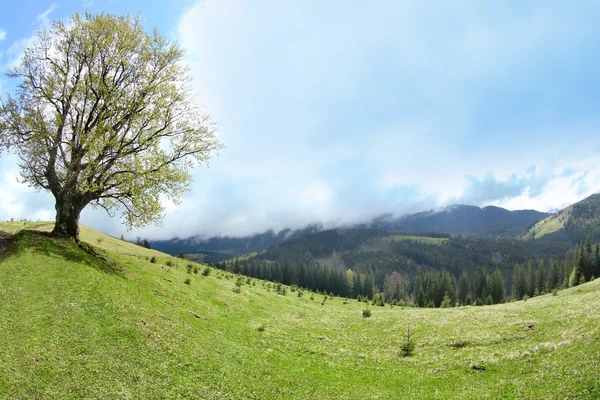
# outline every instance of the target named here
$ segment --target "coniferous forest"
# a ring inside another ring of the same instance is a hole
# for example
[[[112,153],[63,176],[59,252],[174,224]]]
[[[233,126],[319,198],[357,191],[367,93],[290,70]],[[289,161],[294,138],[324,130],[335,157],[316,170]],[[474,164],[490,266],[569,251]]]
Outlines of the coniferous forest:
[[[256,254],[213,263],[215,267],[248,276],[299,287],[315,292],[368,300],[375,304],[412,305],[420,307],[449,307],[459,305],[475,305],[494,304],[531,297],[558,289],[577,285],[600,275],[600,250],[598,245],[592,245],[590,239],[573,250],[568,243],[557,241],[529,241],[432,233],[411,233],[371,229],[344,229],[326,231],[295,239]]]

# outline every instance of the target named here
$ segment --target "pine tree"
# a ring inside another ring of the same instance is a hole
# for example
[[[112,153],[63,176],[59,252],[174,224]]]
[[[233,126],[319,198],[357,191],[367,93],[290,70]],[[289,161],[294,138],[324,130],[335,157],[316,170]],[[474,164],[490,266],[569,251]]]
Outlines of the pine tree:
[[[523,298],[527,291],[526,284],[525,272],[523,266],[519,263],[517,263],[513,270],[512,295],[515,299],[519,300]]]
[[[535,270],[533,261],[530,259],[528,262],[527,266],[526,279],[526,293],[529,297],[533,297],[534,295],[536,286],[537,286]]]
[[[466,305],[467,298],[469,297],[470,289],[469,281],[465,270],[464,269],[460,275],[458,285],[458,297],[461,304]]]
[[[501,271],[497,266],[490,278],[489,293],[490,297],[491,296],[493,304],[502,303],[505,299],[505,288],[504,279]]]
[[[550,291],[559,288],[562,282],[560,268],[558,261],[551,260],[550,265],[550,269],[547,282],[547,290]]]
[[[582,267],[583,264],[582,259],[584,257],[585,251],[583,247],[576,249],[575,254],[572,265],[572,271],[569,280],[569,286],[571,287],[579,285],[585,278],[583,274]]]
[[[448,308],[452,307],[452,303],[453,304],[447,292],[446,294],[445,294],[440,306],[442,308]]]
[[[597,243],[595,247],[594,267],[594,269],[593,276],[596,278],[600,277],[600,245]]]
[[[592,248],[590,236],[587,236],[585,246],[585,251],[582,247],[582,261],[581,269],[586,281],[589,281],[594,271],[594,256]]]
[[[546,291],[546,276],[544,262],[543,260],[539,260],[538,265],[536,283],[537,285],[536,290],[539,295],[544,294]]]

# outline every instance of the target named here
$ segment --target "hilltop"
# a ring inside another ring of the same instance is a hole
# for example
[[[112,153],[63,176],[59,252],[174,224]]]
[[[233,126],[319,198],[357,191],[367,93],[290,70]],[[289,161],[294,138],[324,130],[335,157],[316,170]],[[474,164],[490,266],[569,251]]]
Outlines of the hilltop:
[[[555,213],[540,221],[530,228],[524,236],[525,239],[561,240],[576,243],[582,242],[589,235],[593,241],[600,241],[600,194],[594,194]]]
[[[433,210],[397,217],[392,214],[384,214],[364,223],[348,226],[340,226],[336,228],[345,229],[354,228],[396,230],[411,232],[429,232],[472,235],[490,237],[516,237],[521,235],[537,222],[551,215],[533,210],[521,210],[511,211],[495,206],[480,207],[467,205],[453,205],[440,210]],[[314,234],[326,230],[322,224],[316,223],[297,230],[286,229],[276,232],[272,230],[243,237],[213,237],[197,236],[151,241],[152,247],[170,254],[177,254],[181,251],[187,254],[194,254],[198,259],[210,261],[227,259],[240,255],[264,250],[290,240]]]
[[[208,268],[206,277],[203,266],[184,261],[113,238],[83,227],[81,236],[103,257],[97,258],[67,240],[60,240],[29,230],[15,234],[11,254],[0,263],[0,392],[11,398],[109,398],[299,399],[432,398],[457,399],[504,398],[598,398],[600,369],[596,356],[600,348],[600,281],[519,302],[492,306],[437,309],[370,307],[371,317],[363,318],[364,303],[302,292],[288,286],[285,294],[278,294],[275,285]],[[408,327],[414,332],[417,346],[413,357],[402,357],[399,350]],[[0,224],[0,230],[33,229],[34,223],[19,226]],[[34,227],[47,229],[49,224]]]

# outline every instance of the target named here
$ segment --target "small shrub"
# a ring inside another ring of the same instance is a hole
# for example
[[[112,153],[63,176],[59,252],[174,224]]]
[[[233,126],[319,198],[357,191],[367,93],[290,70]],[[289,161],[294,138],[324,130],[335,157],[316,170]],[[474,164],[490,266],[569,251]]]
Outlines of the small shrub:
[[[202,274],[204,276],[209,276],[211,272],[211,268],[207,266],[207,267],[204,268]]]
[[[552,291],[552,295],[555,296],[559,295],[558,294],[558,289],[553,289]]]
[[[462,340],[457,340],[449,344],[449,346],[456,349],[459,348],[463,348],[467,346],[467,342],[466,342]]]
[[[150,262],[155,264],[157,261],[157,260],[155,256],[152,256],[150,260]]]
[[[416,345],[415,341],[414,340],[413,334],[408,326],[406,334],[403,339],[403,343],[402,343],[400,348],[401,350],[401,354],[406,357],[409,356],[413,355]]]
[[[193,272],[193,266],[190,262],[188,265],[187,263],[187,273],[190,274]]]
[[[524,295],[522,299],[523,301],[527,301],[529,298],[529,296],[528,295]]]
[[[314,294],[311,294],[310,299],[310,300],[314,300]]]
[[[370,309],[366,308],[362,311],[362,316],[363,318],[367,318],[371,316],[372,314]]]
[[[481,372],[482,373],[486,371],[486,367],[484,365],[480,364],[476,364],[472,363],[470,366],[471,369],[477,371]]]
[[[103,238],[99,237],[98,239],[97,237],[97,241],[99,244],[103,242]]]
[[[170,260],[167,260],[165,264],[167,265],[165,266],[173,267],[173,263],[172,260],[168,259]]]
[[[194,266],[193,271],[193,273],[197,275],[199,271],[199,270],[198,266]]]
[[[261,323],[257,328],[258,331],[261,332],[265,331],[266,327],[266,324],[265,323]]]
[[[190,278],[186,278],[184,282],[185,284],[189,285],[191,284],[191,280]]]

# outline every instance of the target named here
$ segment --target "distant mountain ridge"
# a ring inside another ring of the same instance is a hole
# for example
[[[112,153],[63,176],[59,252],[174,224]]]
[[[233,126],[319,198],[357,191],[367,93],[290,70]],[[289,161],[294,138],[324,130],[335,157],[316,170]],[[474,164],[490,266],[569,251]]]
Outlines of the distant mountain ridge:
[[[511,237],[516,237],[522,234],[539,221],[552,214],[531,210],[520,210],[512,211],[499,207],[493,206],[481,207],[466,205],[452,205],[440,211],[427,211],[396,218],[390,217],[389,215],[380,217],[373,220],[369,226],[384,229],[390,229],[414,232],[432,232],[475,235],[480,236]]]
[[[370,228],[396,230],[411,232],[432,232],[500,237],[521,237],[536,223],[552,214],[531,210],[523,210],[511,211],[495,206],[480,207],[467,205],[453,205],[438,211],[426,211],[399,217],[387,214],[375,218],[371,221],[353,226],[359,228]],[[325,230],[322,224],[312,224],[298,230],[286,229],[276,232],[272,230],[243,237],[214,237],[206,238],[202,236],[155,241],[151,241],[152,248],[175,255],[181,251],[187,254],[200,254],[204,260],[217,260],[268,249],[290,239],[298,238]]]
[[[272,230],[243,237],[211,237],[207,238],[201,235],[184,238],[175,238],[167,240],[151,241],[151,248],[167,253],[172,254],[180,253],[204,255],[206,260],[217,260],[232,257],[236,255],[250,253],[263,250],[281,243],[287,240],[312,234],[324,230],[323,226],[319,224],[312,224],[303,228],[295,230],[289,229],[284,229],[278,232]]]
[[[600,241],[600,194],[594,194],[590,196],[555,213],[554,213],[532,226],[523,237],[526,239],[535,239],[568,241],[574,243],[582,242],[588,235],[594,241]]]

